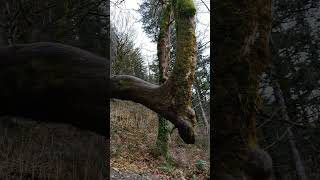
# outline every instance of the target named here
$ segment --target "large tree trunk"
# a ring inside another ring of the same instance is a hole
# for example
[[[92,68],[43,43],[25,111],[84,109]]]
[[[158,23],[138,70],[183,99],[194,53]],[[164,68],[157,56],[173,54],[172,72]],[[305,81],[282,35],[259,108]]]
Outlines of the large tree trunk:
[[[86,51],[71,46],[55,43],[42,42],[27,44],[18,44],[13,46],[0,48],[0,115],[7,115],[20,116],[42,121],[51,121],[72,124],[81,128],[93,131],[105,136],[107,131],[106,112],[107,103],[106,100],[108,97],[134,101],[142,104],[153,110],[172,122],[178,128],[180,136],[187,143],[194,143],[195,139],[194,134],[195,114],[191,107],[191,88],[194,70],[195,55],[193,49],[189,46],[196,38],[191,38],[186,45],[180,45],[176,48],[190,51],[190,53],[183,53],[188,57],[178,57],[175,65],[173,74],[168,81],[161,86],[152,84],[135,77],[129,76],[113,76],[108,82],[109,70],[109,60],[94,55]],[[190,33],[194,32],[194,27],[192,23],[185,23],[181,29],[189,29],[188,33],[180,37],[180,41],[186,36],[190,37]]]
[[[90,130],[102,135],[106,136],[107,128],[107,108],[107,88],[106,84],[109,70],[106,59],[98,57],[80,49],[65,45],[53,43],[33,43],[31,44],[16,45],[9,47],[0,48],[0,115],[6,115],[19,116],[36,120],[43,121],[63,122],[71,124],[81,128]]]
[[[213,170],[215,180],[234,179],[241,179],[262,180],[271,178],[271,159],[267,153],[257,148],[256,125],[256,113],[259,106],[259,98],[257,93],[258,83],[258,77],[262,72],[270,60],[269,47],[269,36],[271,28],[271,0],[230,0],[226,1],[218,0],[215,3],[213,37],[215,55],[213,68],[214,73],[213,100],[213,131],[214,152],[213,157],[214,161]]]
[[[168,80],[160,86],[152,84],[131,76],[115,76],[111,78],[111,93],[112,97],[122,99],[131,100],[142,104],[148,107],[167,119],[177,127],[180,137],[187,143],[194,143],[195,141],[194,127],[196,123],[194,110],[191,107],[191,89],[194,75],[196,60],[196,50],[195,27],[194,22],[195,8],[192,0],[178,0],[173,2],[173,9],[176,27],[177,38],[176,47],[177,50],[176,59],[173,70]]]

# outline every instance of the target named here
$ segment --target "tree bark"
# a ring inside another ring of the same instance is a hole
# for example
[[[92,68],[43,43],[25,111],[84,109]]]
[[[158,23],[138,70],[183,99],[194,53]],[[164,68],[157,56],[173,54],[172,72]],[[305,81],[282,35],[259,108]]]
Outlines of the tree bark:
[[[70,46],[57,43],[39,42],[40,43],[22,44],[0,48],[0,114],[5,115],[20,116],[41,121],[48,121],[66,123],[74,125],[82,129],[90,130],[102,135],[106,136],[107,128],[106,115],[107,97],[134,101],[148,107],[172,122],[178,128],[180,136],[187,143],[194,143],[195,139],[193,126],[195,121],[195,115],[190,105],[180,106],[182,98],[182,96],[177,97],[176,88],[180,88],[191,91],[191,86],[183,84],[179,87],[174,81],[176,77],[169,79],[166,83],[161,86],[152,84],[132,76],[113,76],[109,81],[109,60],[101,57],[96,56],[89,52]],[[188,96],[185,96],[184,102],[188,102]],[[180,73],[181,76],[186,77],[186,73]],[[186,63],[191,63],[191,59],[188,58]],[[192,69],[186,69],[192,71]]]
[[[229,176],[235,179],[241,179],[262,180],[271,178],[271,158],[263,151],[257,149],[256,124],[256,113],[260,103],[257,92],[258,86],[258,77],[270,62],[269,45],[269,36],[271,29],[271,0],[230,0],[226,1],[220,0],[215,1],[213,37],[215,56],[213,67],[214,76],[213,99],[213,127],[214,131],[213,138],[214,146],[213,153],[214,166],[213,164],[214,179],[218,180],[222,180]],[[263,172],[258,177],[250,165],[251,169],[246,168],[251,155],[250,151],[256,152],[254,156],[261,163],[257,163],[255,169],[259,169]]]
[[[161,19],[160,26],[160,30],[158,38],[158,42],[157,47],[158,51],[157,56],[158,54],[159,68],[159,84],[163,84],[165,81],[169,79],[168,72],[170,61],[170,53],[167,46],[169,45],[170,35],[169,30],[170,26],[171,14],[172,13],[171,8],[171,3],[166,3],[164,8]],[[169,144],[171,127],[169,121],[168,121],[160,115],[158,115],[159,120],[158,127],[158,132],[156,144],[156,155],[164,156],[167,160],[168,159],[170,158],[168,150],[169,150]]]
[[[0,48],[0,114],[4,115],[19,116],[41,121],[48,121],[72,124],[80,128],[90,130],[102,135],[106,136],[107,128],[106,114],[107,100],[107,88],[106,84],[109,70],[106,59],[99,57],[80,49],[70,46],[54,43],[42,43],[20,44],[12,46]]]

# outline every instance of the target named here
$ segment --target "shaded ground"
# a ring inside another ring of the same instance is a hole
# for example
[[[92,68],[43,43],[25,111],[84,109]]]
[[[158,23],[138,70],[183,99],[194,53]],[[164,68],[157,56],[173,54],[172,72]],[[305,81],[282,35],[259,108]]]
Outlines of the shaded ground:
[[[149,173],[149,174],[140,174],[132,172],[121,171],[115,168],[111,168],[111,180],[124,180],[128,179],[135,180],[160,180],[169,179],[170,177],[163,175],[153,175]]]
[[[188,145],[183,143],[176,130],[174,130],[170,144],[170,153],[175,161],[174,165],[166,163],[163,158],[155,158],[153,151],[157,134],[157,115],[143,106],[132,102],[115,100],[111,104],[111,167],[112,177],[126,179],[126,176],[130,176],[128,179],[142,178],[151,179],[206,179],[209,174],[209,156],[208,149],[203,146],[205,140],[198,137],[196,145]]]
[[[0,179],[21,180],[27,179],[30,180],[91,180],[101,180],[108,179],[105,164],[106,152],[105,142],[104,138],[93,133],[82,131],[73,127],[65,125],[38,123],[34,121],[27,122],[23,122],[15,118],[0,117]]]

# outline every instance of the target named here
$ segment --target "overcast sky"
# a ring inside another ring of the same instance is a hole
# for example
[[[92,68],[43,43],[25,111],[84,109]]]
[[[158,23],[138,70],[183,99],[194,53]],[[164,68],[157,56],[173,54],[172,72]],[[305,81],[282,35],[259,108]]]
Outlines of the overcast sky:
[[[152,60],[156,58],[157,49],[156,48],[156,44],[151,42],[151,40],[146,34],[143,30],[142,25],[140,21],[141,17],[137,11],[139,8],[139,6],[142,2],[142,0],[125,0],[121,5],[115,6],[113,2],[117,0],[112,0],[110,10],[111,8],[111,24],[113,24],[121,29],[121,26],[126,26],[130,28],[125,31],[130,30],[132,33],[132,39],[135,43],[135,46],[140,48],[145,61],[147,66],[147,61],[151,62]],[[194,0],[195,4],[197,8],[197,13],[196,18],[200,21],[196,25],[196,34],[201,33],[202,35],[201,37],[205,39],[203,42],[209,42],[210,38],[210,14],[204,3],[210,8],[210,0]],[[204,53],[209,54],[209,49]],[[122,17],[121,23],[119,17]]]

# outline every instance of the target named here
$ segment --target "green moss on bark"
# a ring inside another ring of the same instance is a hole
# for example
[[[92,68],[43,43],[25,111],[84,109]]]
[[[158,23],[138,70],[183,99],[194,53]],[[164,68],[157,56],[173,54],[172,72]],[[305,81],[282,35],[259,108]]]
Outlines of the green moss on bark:
[[[179,134],[183,136],[194,136],[194,132],[193,127],[195,124],[194,114],[190,115],[191,99],[191,89],[194,76],[196,51],[196,45],[194,21],[194,17],[196,10],[192,0],[177,0],[172,2],[177,35],[176,48],[176,58],[175,65],[170,78],[171,92],[171,102],[175,108],[176,111],[181,121],[179,125]],[[163,149],[159,151],[164,154],[169,154],[165,152],[168,148],[166,144],[165,144],[168,139],[170,129],[164,120],[160,119],[157,146]],[[164,12],[160,26],[160,31],[158,44],[162,43],[166,40],[168,33],[168,25],[170,18],[171,8],[167,8]],[[165,46],[158,45],[158,54],[159,60],[161,55],[165,50],[162,48]],[[160,64],[160,75],[164,74],[161,70],[163,69]],[[164,76],[159,78],[165,78]]]
[[[194,5],[192,0],[177,0],[176,5],[174,8],[174,14],[176,23],[177,39],[177,52],[175,64],[172,74],[172,81],[173,85],[172,89],[174,89],[174,103],[181,107],[180,109],[182,110],[186,109],[191,106],[191,88],[194,77],[194,74],[196,62],[195,55],[196,57],[196,39],[195,34],[194,19],[189,17],[189,14],[185,14],[185,10],[181,10],[184,4],[186,9],[193,9]]]
[[[194,4],[193,0],[176,0],[172,1],[174,2],[174,7],[175,5],[177,9],[181,15],[186,16],[194,16],[196,12],[196,8]]]
[[[170,34],[169,35],[169,30],[171,14],[171,4],[167,4],[162,13],[162,15],[160,25],[160,30],[158,40],[158,49],[159,71],[159,82],[160,84],[164,82],[168,79],[167,74],[168,76],[168,68],[170,60],[168,54],[169,53],[167,49],[168,41]],[[169,151],[170,127],[170,123],[164,118],[159,115],[158,132],[156,144],[155,155],[157,156],[161,156],[165,157],[166,160],[171,159],[170,156]]]
[[[169,122],[164,118],[160,116],[159,117],[158,134],[156,143],[156,147],[155,151],[156,156],[162,156],[168,159],[170,158],[169,149],[169,144],[170,132],[171,128]]]

